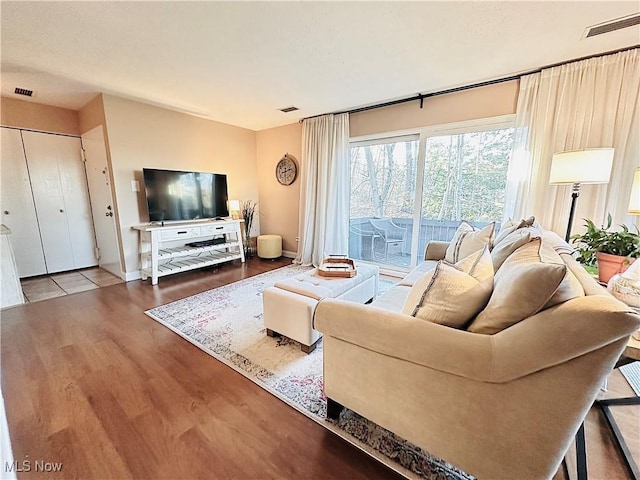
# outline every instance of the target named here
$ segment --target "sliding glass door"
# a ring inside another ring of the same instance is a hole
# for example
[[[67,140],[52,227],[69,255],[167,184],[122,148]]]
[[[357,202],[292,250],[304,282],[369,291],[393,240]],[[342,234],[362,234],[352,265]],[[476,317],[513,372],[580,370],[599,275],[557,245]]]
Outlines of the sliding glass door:
[[[512,117],[423,129],[411,135],[394,136],[353,141],[351,145],[351,191],[349,253],[351,257],[376,263],[389,270],[406,271],[423,258],[427,242],[431,240],[449,241],[462,219],[480,227],[492,221],[500,221],[503,215],[507,172],[513,141]]]
[[[349,253],[351,257],[394,267],[409,267],[411,260],[411,243],[416,191],[416,172],[418,161],[419,135],[411,135],[353,143],[351,149],[351,190],[349,244]]]

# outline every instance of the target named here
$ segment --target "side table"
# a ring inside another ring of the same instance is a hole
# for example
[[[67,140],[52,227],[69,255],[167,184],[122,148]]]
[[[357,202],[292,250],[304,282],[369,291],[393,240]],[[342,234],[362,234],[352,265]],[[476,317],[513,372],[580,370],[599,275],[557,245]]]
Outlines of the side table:
[[[615,441],[622,453],[633,480],[640,480],[640,470],[635,462],[620,430],[613,416],[609,407],[614,406],[623,406],[640,405],[640,396],[636,396],[621,398],[616,398],[601,400],[597,400],[596,403],[601,409],[614,435]],[[636,332],[631,336],[623,354],[616,367],[619,367],[640,359],[640,332]]]
[[[616,443],[622,454],[632,479],[635,480],[640,480],[640,470],[635,462],[620,430],[610,410],[609,406],[623,406],[640,405],[640,396],[633,396],[622,398],[613,398],[601,400],[597,400],[593,403],[601,408],[608,425],[612,432]],[[576,435],[575,443],[576,449],[576,467],[578,480],[587,480],[588,476],[587,469],[586,449],[585,426],[583,421]],[[640,359],[640,330],[629,339],[627,346],[616,365],[616,368]],[[563,459],[563,467],[566,478],[570,478],[566,463]]]

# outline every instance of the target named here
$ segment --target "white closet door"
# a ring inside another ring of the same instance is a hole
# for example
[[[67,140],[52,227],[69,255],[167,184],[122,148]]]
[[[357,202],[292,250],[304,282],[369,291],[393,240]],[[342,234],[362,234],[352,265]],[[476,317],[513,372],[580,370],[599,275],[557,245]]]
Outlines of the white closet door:
[[[1,156],[0,163],[1,183],[0,208],[2,221],[12,232],[10,238],[16,262],[18,273],[21,278],[43,274],[47,272],[32,193],[21,137],[21,132],[15,129],[1,128]]]
[[[95,244],[86,180],[80,150],[81,146],[79,138],[30,132],[23,132],[23,139],[33,192],[47,268],[50,273],[97,265],[94,248]]]

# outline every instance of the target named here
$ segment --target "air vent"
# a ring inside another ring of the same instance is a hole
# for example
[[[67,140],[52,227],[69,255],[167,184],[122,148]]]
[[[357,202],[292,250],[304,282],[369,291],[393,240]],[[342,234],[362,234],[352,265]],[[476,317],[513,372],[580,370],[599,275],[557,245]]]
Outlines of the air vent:
[[[640,14],[633,14],[633,15],[610,21],[597,25],[587,27],[585,37],[587,38],[607,33],[640,24]]]
[[[33,96],[33,90],[30,90],[22,88],[16,87],[14,91],[14,93],[20,95],[29,96],[29,97]]]
[[[299,110],[299,108],[294,106],[288,106],[290,107],[286,107],[279,109],[279,110],[284,113],[288,113],[294,111]]]

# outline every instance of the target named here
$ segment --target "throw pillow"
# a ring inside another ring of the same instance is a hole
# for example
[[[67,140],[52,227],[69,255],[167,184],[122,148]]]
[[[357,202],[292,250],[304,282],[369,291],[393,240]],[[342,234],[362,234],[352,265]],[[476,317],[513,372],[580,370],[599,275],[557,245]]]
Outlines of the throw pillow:
[[[455,232],[452,240],[447,248],[445,255],[445,260],[450,263],[455,263],[463,259],[473,253],[481,249],[487,244],[492,249],[495,226],[495,221],[480,229],[474,227],[465,221],[463,221]]]
[[[541,230],[532,226],[527,226],[516,229],[498,241],[497,239],[491,254],[495,271],[497,272],[501,266],[509,256],[519,248],[528,243],[535,238],[541,238],[543,234]]]
[[[518,222],[516,222],[510,219],[505,222],[502,226],[500,230],[497,234],[493,245],[498,245],[503,239],[513,232],[521,228],[530,227],[534,224],[535,220],[534,215],[529,217]]]
[[[468,329],[472,333],[493,334],[501,331],[542,310],[551,299],[565,277],[567,268],[564,262],[547,257],[546,252],[541,249],[541,239],[537,238],[522,246],[510,255],[495,275],[493,292],[487,306],[478,315]]]
[[[413,285],[402,309],[403,313],[428,321],[455,328],[464,328],[469,322],[486,304],[491,294],[493,283],[493,267],[487,245],[485,248],[465,258],[461,263],[454,265],[441,261]]]
[[[547,244],[551,246],[558,254],[566,254],[573,255],[576,250],[572,247],[562,238],[556,233],[552,231],[547,230],[543,232],[542,240],[543,238],[543,244]]]
[[[577,297],[583,296],[585,295],[584,288],[574,273],[568,268],[566,274],[560,285],[549,301],[544,307],[543,310]],[[562,259],[553,243],[547,241],[547,237],[543,235],[542,242],[542,249],[546,258],[553,259],[554,262],[562,262]],[[568,245],[562,240],[561,240],[564,245]]]

